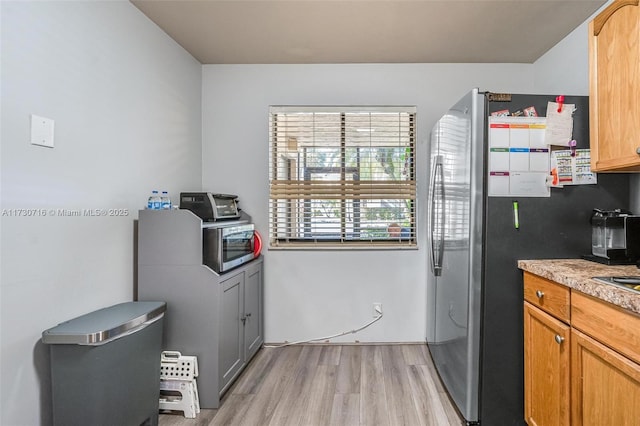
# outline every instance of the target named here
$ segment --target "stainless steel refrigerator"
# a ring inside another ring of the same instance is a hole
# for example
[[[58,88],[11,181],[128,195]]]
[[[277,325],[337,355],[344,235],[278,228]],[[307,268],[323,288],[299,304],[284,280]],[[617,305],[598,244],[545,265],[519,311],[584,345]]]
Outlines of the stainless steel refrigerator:
[[[597,174],[597,185],[581,185],[552,188],[549,197],[488,196],[488,116],[493,112],[507,109],[513,112],[534,106],[539,116],[546,116],[547,102],[555,100],[555,96],[533,95],[498,95],[473,89],[445,113],[433,128],[430,140],[429,228],[430,272],[427,276],[427,343],[438,373],[466,423],[487,426],[524,425],[523,378],[523,294],[522,273],[517,267],[517,259],[578,258],[591,251],[590,217],[594,208],[629,208],[629,176],[621,174]],[[573,120],[573,136],[579,148],[589,148],[588,96],[565,96],[564,103],[577,105]],[[518,207],[516,220],[514,201]]]

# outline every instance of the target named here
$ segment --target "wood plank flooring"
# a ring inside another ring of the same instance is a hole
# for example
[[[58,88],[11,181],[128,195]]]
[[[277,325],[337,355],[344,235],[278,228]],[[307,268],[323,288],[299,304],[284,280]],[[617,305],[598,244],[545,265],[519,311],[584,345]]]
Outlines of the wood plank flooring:
[[[464,424],[453,407],[438,378],[426,346],[417,344],[395,345],[331,345],[312,344],[273,348],[263,348],[224,397],[219,410],[203,409],[196,419],[185,419],[181,411],[159,415],[159,426],[356,426],[394,426],[398,425],[417,426],[460,426]]]

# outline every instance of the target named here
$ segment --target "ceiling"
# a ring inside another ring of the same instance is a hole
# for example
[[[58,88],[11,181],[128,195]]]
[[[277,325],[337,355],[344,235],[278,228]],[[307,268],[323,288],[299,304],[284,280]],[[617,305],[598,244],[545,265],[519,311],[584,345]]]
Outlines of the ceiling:
[[[593,14],[607,0],[340,0],[129,0],[202,64],[297,64],[320,63],[532,63]]]

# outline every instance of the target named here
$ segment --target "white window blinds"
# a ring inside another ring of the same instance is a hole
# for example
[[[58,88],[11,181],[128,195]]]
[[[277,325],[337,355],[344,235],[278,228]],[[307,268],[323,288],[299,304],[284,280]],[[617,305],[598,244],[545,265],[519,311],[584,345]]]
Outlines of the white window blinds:
[[[415,107],[274,107],[270,107],[269,130],[269,168],[270,198],[269,243],[271,248],[400,247],[416,247],[416,197],[415,172]]]

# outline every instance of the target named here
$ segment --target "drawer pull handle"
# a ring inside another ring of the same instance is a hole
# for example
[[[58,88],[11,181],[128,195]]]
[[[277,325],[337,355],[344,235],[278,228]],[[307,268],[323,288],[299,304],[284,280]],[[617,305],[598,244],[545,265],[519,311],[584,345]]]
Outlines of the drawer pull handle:
[[[640,155],[640,147],[637,147],[636,150],[636,154]]]
[[[565,338],[559,335],[555,335],[555,341],[559,344],[561,344],[565,339]]]
[[[536,291],[536,295],[538,298],[542,298],[544,296],[544,292],[543,292],[539,290]]]

